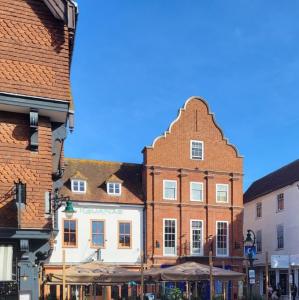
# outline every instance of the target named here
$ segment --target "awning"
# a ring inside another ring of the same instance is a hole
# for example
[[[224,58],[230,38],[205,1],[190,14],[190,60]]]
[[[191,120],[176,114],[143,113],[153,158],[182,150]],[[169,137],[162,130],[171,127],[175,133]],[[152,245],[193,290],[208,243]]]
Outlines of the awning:
[[[145,280],[166,281],[192,281],[209,280],[210,276],[210,267],[207,265],[201,264],[194,262],[188,262],[166,268],[155,268],[145,271],[144,274]],[[244,278],[245,274],[229,270],[221,269],[223,268],[212,267],[212,274],[214,279],[223,280],[241,280]]]
[[[66,284],[91,284],[96,283],[101,284],[124,283],[131,281],[141,282],[141,273],[139,272],[130,271],[122,267],[104,264],[104,263],[95,261],[95,262],[82,264],[68,268],[65,272],[66,274]],[[154,268],[144,271],[144,281],[194,281],[209,280],[210,276],[210,266],[193,262],[187,262],[185,263],[166,268]],[[215,267],[212,267],[212,274],[214,279],[229,281],[227,280],[240,280],[244,279],[245,274],[233,271]],[[62,271],[57,274],[50,274],[48,284],[61,284],[62,280]]]
[[[94,261],[94,262],[82,264],[68,268],[65,272],[67,284],[86,284],[99,283],[103,284],[112,283],[122,283],[132,281],[139,281],[141,276],[139,272],[130,271],[124,268],[112,265],[108,265],[101,262]],[[48,279],[50,284],[57,284],[62,282],[62,271],[57,274],[50,274]]]

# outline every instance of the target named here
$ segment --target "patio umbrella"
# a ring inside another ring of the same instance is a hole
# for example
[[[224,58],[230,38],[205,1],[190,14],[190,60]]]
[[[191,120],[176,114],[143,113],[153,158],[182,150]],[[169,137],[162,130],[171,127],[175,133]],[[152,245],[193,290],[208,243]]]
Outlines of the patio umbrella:
[[[148,270],[146,270],[144,275],[146,280],[169,281],[191,281],[208,280],[210,273],[210,267],[207,265],[201,264],[194,262],[187,262],[181,264],[166,268],[155,268]],[[242,280],[245,275],[241,273],[229,270],[221,269],[222,268],[213,267],[212,270],[213,278],[221,280]]]
[[[71,267],[66,270],[66,282],[75,284],[96,283],[122,283],[130,281],[136,281],[140,280],[141,273],[139,272],[130,271],[124,268],[112,265],[108,265],[100,262],[94,261],[94,262],[77,265]],[[51,274],[50,279],[50,283],[55,283],[62,282],[62,271],[58,274]]]

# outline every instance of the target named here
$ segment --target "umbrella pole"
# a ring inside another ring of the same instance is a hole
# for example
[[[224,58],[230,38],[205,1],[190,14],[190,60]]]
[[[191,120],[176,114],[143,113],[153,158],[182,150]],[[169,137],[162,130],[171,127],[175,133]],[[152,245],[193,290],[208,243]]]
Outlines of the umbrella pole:
[[[187,294],[187,299],[190,300],[191,300],[191,286],[189,281],[186,282],[186,285],[187,289],[186,287]]]
[[[212,253],[211,249],[209,252],[209,259],[210,275],[210,300],[213,300],[214,293],[213,280],[213,276],[212,272],[213,268]]]
[[[63,249],[62,252],[62,264],[63,262],[62,269],[62,285],[63,295],[62,299],[65,300],[66,298],[66,282],[65,267],[65,249]]]
[[[93,284],[93,290],[92,288],[93,292],[93,299],[96,300],[96,284]]]
[[[140,296],[140,300],[143,300],[144,298],[144,264],[143,266],[144,256],[143,252],[142,250],[141,257],[141,287]]]

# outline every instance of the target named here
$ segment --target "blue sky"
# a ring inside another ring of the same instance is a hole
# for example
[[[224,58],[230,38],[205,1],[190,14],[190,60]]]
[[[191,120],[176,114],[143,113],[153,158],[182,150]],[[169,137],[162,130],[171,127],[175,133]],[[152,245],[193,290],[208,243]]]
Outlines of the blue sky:
[[[284,2],[277,0],[212,0],[206,1],[146,0],[87,0],[79,2],[80,13],[72,69],[72,87],[76,111],[76,127],[74,133],[69,135],[66,144],[66,156],[128,162],[142,162],[141,150],[144,146],[151,144],[152,140],[166,130],[169,124],[177,116],[177,111],[190,96],[197,95],[205,98],[224,133],[244,157],[244,189],[254,180],[281,166],[298,158],[299,140],[299,46],[298,38],[299,28],[298,16],[299,2],[294,0]]]

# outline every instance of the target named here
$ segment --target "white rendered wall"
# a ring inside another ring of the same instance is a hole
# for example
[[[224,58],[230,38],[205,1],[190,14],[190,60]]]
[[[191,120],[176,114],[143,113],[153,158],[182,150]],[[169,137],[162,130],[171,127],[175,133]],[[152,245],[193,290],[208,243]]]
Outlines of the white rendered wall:
[[[299,254],[299,190],[297,186],[298,182],[295,183],[254,200],[244,205],[244,224],[243,228],[244,232],[244,236],[246,236],[247,229],[251,229],[255,232],[261,229],[262,233],[262,252],[257,254],[257,261],[254,261],[256,265],[265,265],[265,251],[268,251],[269,255],[269,263],[272,255],[284,255]],[[278,224],[283,224],[284,228],[284,249],[277,249],[277,235],[276,228]],[[284,192],[284,210],[277,212],[277,195]],[[256,218],[256,203],[262,202],[262,218]]]
[[[61,264],[62,260],[62,249],[65,249],[66,255],[66,263],[72,263],[87,262],[97,258],[96,249],[90,247],[91,241],[91,220],[105,220],[105,248],[101,250],[101,258],[104,263],[132,264],[140,262],[140,258],[143,245],[142,237],[143,235],[143,206],[104,204],[81,202],[79,203],[73,203],[76,212],[72,218],[77,220],[78,232],[77,248],[62,248],[62,239],[63,221],[65,214],[63,213],[64,207],[59,208],[58,219],[59,232],[55,240],[55,246],[49,262],[52,264]],[[129,249],[122,249],[118,248],[118,221],[130,221],[132,225],[132,233],[131,237],[133,246]]]

